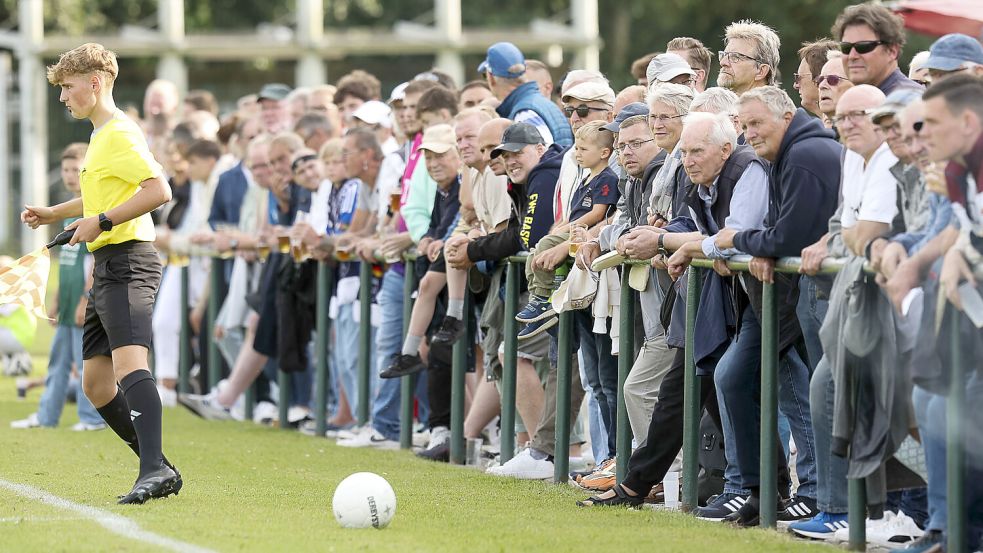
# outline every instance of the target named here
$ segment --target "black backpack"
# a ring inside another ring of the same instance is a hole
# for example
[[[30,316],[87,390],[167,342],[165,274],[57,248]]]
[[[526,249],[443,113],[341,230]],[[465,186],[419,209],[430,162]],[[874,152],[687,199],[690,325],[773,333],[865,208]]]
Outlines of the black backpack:
[[[724,475],[727,464],[725,455],[723,435],[711,417],[704,410],[700,425],[700,437],[698,457],[700,469],[698,477],[698,499],[699,505],[705,505],[710,497],[722,493],[724,486]]]

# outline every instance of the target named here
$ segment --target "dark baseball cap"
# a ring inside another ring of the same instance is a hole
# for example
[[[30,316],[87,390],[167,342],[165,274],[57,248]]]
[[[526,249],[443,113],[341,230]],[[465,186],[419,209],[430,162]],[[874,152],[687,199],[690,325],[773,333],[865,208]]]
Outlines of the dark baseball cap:
[[[641,115],[648,115],[649,111],[648,107],[646,104],[639,102],[634,102],[623,107],[616,116],[613,122],[607,124],[602,127],[606,130],[616,133],[620,131],[620,126],[622,122],[631,117]]]
[[[496,159],[503,151],[518,152],[528,145],[545,144],[544,140],[536,127],[527,123],[519,122],[513,124],[506,128],[503,134],[502,143],[494,148],[489,156]]]
[[[257,96],[257,100],[267,99],[281,101],[285,99],[290,94],[292,90],[288,85],[280,83],[268,83],[263,86]]]

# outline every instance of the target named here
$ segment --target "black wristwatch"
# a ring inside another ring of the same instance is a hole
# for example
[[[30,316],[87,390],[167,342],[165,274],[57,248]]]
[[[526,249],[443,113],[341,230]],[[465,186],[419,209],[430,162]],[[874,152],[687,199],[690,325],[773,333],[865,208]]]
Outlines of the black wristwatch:
[[[664,243],[665,233],[659,233],[658,241],[657,245],[658,249],[658,253],[668,258],[669,254],[665,248]]]
[[[100,213],[98,216],[99,220],[99,226],[102,231],[105,232],[111,231],[113,227],[113,223],[104,213]]]

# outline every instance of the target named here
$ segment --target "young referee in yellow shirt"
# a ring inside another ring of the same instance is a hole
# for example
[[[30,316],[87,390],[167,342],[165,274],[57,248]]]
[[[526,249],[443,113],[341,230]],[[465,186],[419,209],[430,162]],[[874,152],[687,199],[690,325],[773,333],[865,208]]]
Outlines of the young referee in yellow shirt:
[[[60,98],[74,118],[90,120],[94,128],[81,172],[81,197],[52,207],[25,207],[20,219],[32,228],[60,221],[68,217],[83,217],[66,228],[75,230],[70,244],[85,242],[95,259],[93,284],[83,327],[83,390],[107,423],[140,457],[140,472],[131,491],[119,499],[120,504],[137,503],[177,493],[183,484],[179,472],[163,457],[161,442],[161,402],[148,364],[152,311],[161,276],[161,263],[153,245],[155,230],[149,213],[172,198],[160,165],[154,160],[140,127],[117,108],[111,94],[119,70],[115,54],[98,44],[88,43],[61,55],[57,63],[47,68],[48,81],[61,88]]]

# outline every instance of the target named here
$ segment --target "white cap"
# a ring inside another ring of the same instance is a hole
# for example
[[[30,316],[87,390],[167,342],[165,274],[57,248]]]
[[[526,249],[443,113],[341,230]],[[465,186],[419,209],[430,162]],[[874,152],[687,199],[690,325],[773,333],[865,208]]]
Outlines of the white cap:
[[[391,115],[392,109],[386,104],[377,100],[371,100],[364,103],[353,112],[353,117],[371,125],[379,125],[386,128],[391,128],[392,124]]]

